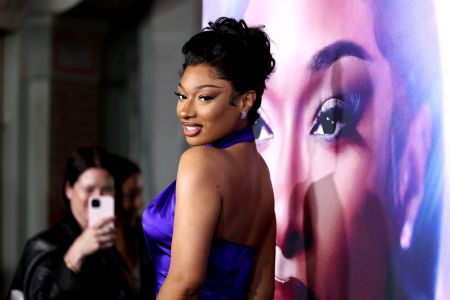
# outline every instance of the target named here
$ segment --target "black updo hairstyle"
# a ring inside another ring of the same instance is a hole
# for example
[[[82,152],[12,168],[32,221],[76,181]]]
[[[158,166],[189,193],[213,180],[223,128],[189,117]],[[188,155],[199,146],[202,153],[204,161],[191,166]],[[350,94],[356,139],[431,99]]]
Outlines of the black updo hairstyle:
[[[257,93],[254,105],[248,113],[248,119],[252,124],[258,119],[259,115],[257,111],[261,104],[261,100],[265,87],[265,81],[273,71],[275,66],[275,61],[270,51],[270,41],[262,26],[248,27],[244,20],[237,20],[225,17],[221,17],[214,22],[209,22],[207,26],[199,33],[195,35],[187,42],[183,45],[182,52],[185,57],[185,61],[183,65],[183,73],[189,65],[207,64],[215,68],[218,73],[218,78],[230,81],[234,89],[240,94],[253,90]]]

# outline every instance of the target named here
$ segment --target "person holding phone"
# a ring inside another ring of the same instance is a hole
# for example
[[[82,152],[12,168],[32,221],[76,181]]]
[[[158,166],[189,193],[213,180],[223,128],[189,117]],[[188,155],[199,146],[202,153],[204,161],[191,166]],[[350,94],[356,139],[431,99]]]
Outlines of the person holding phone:
[[[114,224],[115,220],[112,208],[107,212],[107,201],[112,201],[115,192],[112,168],[112,156],[102,148],[96,147],[85,147],[75,151],[67,161],[63,184],[63,198],[66,209],[66,215],[62,221],[50,229],[28,240],[11,287],[10,299],[113,299],[136,299],[136,294],[128,282],[123,269],[123,260],[115,249],[116,231]],[[99,217],[96,221],[89,220],[89,215],[101,215],[105,212],[107,216]]]

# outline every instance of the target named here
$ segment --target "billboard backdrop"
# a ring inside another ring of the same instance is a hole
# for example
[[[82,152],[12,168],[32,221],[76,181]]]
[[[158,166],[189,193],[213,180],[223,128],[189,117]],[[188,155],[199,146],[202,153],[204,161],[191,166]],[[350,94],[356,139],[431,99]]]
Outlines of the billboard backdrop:
[[[435,299],[438,276],[441,214],[444,201],[443,150],[441,124],[442,93],[440,60],[433,1],[421,0],[339,0],[289,1],[262,0],[234,1],[203,0],[203,25],[221,16],[242,18],[250,25],[263,25],[272,42],[272,52],[276,60],[276,68],[269,80],[260,111],[261,117],[255,125],[258,149],[268,164],[274,188],[277,223],[276,268],[276,299]]]

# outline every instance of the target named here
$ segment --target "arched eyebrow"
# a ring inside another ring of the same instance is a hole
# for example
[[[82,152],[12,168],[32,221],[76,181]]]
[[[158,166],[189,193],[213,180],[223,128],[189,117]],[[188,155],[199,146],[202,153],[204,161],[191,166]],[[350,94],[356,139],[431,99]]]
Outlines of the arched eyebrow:
[[[312,74],[316,73],[328,68],[336,61],[345,56],[352,56],[364,60],[368,60],[369,56],[362,46],[356,43],[349,41],[344,40],[340,40],[323,48],[316,53],[311,60],[309,67]]]
[[[224,87],[212,84],[202,84],[204,85],[199,85],[194,87],[194,89],[201,90],[199,89],[208,88],[216,88],[223,89]],[[178,85],[178,86],[183,89],[184,89],[184,88],[180,82]]]

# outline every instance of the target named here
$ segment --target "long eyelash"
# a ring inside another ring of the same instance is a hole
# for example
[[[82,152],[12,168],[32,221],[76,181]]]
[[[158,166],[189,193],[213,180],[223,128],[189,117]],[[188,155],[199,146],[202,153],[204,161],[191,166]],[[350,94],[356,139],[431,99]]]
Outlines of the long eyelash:
[[[260,117],[255,124],[253,128],[254,130],[254,134],[256,138],[257,142],[261,141],[260,138],[264,128],[268,135],[272,137],[273,136],[273,132],[272,130],[267,123],[263,118],[264,117]]]
[[[186,97],[182,94],[176,91],[174,93],[177,97],[179,99],[185,99]]]
[[[362,111],[362,106],[361,95],[358,93],[354,92],[350,92],[342,95],[341,99],[342,99],[344,103],[344,107],[348,108],[351,114],[354,116],[359,118],[360,115]]]
[[[345,114],[351,116],[350,118],[347,118],[347,122],[350,122],[346,125],[353,128],[359,120],[363,109],[363,105],[360,93],[354,92],[350,92],[345,94],[344,94],[341,99],[342,99],[344,104],[343,106],[343,110]]]
[[[340,105],[342,110],[346,115],[352,117],[346,118],[347,123],[345,127],[350,128],[354,127],[360,118],[360,115],[362,111],[361,97],[359,93],[353,92],[349,92],[329,98],[325,101],[318,107],[314,116],[314,120],[312,125],[310,128],[309,133],[311,134],[317,129],[318,123],[322,114],[326,113],[329,108],[323,107],[332,99],[339,99]]]
[[[344,108],[348,109],[350,113],[355,115],[359,115],[362,109],[361,104],[361,97],[359,93],[353,92],[347,92],[349,93],[344,93],[335,95],[324,100],[318,107],[315,112],[314,117],[316,120],[316,117],[320,114],[323,109],[323,105],[329,100],[333,98],[341,100]]]
[[[199,96],[199,99],[203,99],[203,101],[208,101],[213,99],[213,97],[209,96],[205,96],[207,95],[203,96]]]

